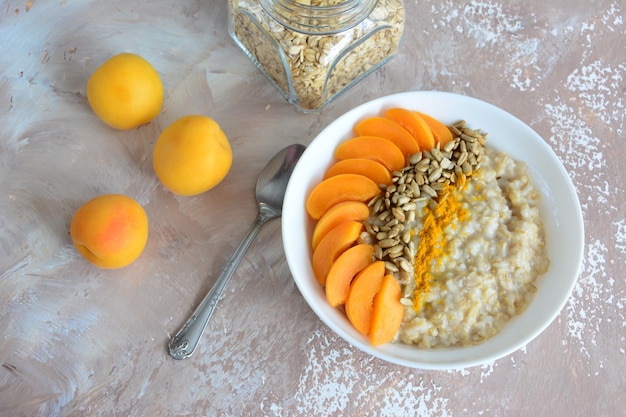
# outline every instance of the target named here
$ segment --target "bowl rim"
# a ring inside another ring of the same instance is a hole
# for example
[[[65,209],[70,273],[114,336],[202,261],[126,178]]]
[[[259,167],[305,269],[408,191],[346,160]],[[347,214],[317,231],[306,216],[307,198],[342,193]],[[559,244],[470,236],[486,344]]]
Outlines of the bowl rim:
[[[283,202],[282,233],[285,254],[293,278],[304,299],[319,318],[345,341],[363,351],[388,362],[404,366],[423,369],[461,369],[487,363],[506,356],[523,347],[545,330],[559,314],[570,296],[580,272],[584,249],[584,226],[581,207],[575,188],[562,163],[549,145],[531,128],[515,116],[489,103],[469,96],[437,91],[412,91],[385,96],[364,103],[348,111],[325,127],[311,142],[301,157],[290,179]],[[409,108],[429,114],[449,124],[461,119],[467,120],[471,127],[482,129],[489,134],[487,142],[496,149],[502,150],[527,163],[531,179],[542,195],[540,210],[545,229],[547,251],[551,259],[550,269],[536,280],[538,290],[526,311],[512,318],[498,334],[476,346],[424,349],[397,343],[391,343],[375,347],[370,345],[365,337],[352,328],[344,314],[327,303],[322,288],[313,277],[309,261],[305,266],[301,259],[310,260],[310,247],[308,243],[312,228],[304,207],[305,198],[332,161],[332,153],[338,143],[352,136],[352,128],[357,120],[372,115],[379,115],[383,109],[395,106]],[[455,120],[451,120],[453,114],[460,114]],[[320,162],[325,155],[328,163]],[[527,160],[527,155],[532,155],[535,159]],[[298,241],[303,234],[308,239]]]

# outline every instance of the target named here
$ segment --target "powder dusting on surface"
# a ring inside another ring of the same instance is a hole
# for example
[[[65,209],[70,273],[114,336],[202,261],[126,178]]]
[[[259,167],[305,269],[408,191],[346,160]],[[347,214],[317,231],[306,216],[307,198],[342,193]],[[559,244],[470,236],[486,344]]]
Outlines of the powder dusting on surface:
[[[447,406],[447,399],[441,396],[442,387],[436,383],[422,378],[419,371],[406,375],[402,368],[390,368],[377,359],[364,355],[355,355],[355,349],[334,337],[329,337],[328,332],[316,330],[310,337],[307,343],[307,365],[302,371],[296,397],[298,401],[298,410],[302,413],[315,409],[318,416],[343,415],[370,415],[371,411],[369,404],[377,403],[376,416],[395,416],[402,411],[409,415],[424,417],[432,415],[450,416]],[[356,394],[367,401],[351,403],[350,398]],[[362,378],[362,373],[367,374],[368,378]]]
[[[616,283],[623,283],[623,276],[613,276],[608,270],[626,270],[626,249],[624,242],[625,212],[614,204],[609,204],[609,200],[620,201],[610,197],[625,194],[624,182],[619,175],[612,175],[608,164],[613,162],[610,149],[618,145],[598,136],[604,134],[623,139],[625,112],[624,94],[618,93],[625,90],[626,64],[608,65],[594,55],[595,38],[598,24],[603,24],[606,30],[624,32],[623,20],[616,15],[618,4],[613,2],[601,15],[600,22],[586,22],[581,25],[581,34],[587,42],[580,66],[572,70],[565,81],[566,88],[572,93],[572,98],[565,100],[556,92],[542,105],[552,127],[552,136],[547,139],[560,156],[579,193],[588,196],[581,203],[584,217],[590,216],[601,217],[611,224],[614,232],[608,239],[592,229],[586,231],[586,244],[581,273],[566,307],[568,338],[564,345],[574,342],[587,361],[588,376],[597,375],[608,359],[602,353],[600,336],[613,326],[624,326],[626,292],[617,288]],[[623,346],[618,349],[623,354]]]

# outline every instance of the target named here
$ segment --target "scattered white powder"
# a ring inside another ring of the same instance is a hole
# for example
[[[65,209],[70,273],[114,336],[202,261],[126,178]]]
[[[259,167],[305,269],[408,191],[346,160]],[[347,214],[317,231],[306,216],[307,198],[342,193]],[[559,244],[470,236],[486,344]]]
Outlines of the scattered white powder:
[[[322,331],[315,331],[307,342],[307,367],[302,370],[300,382],[296,395],[298,411],[304,415],[314,410],[317,416],[343,415],[371,415],[371,408],[354,408],[361,404],[365,407],[370,407],[374,398],[378,406],[376,416],[394,416],[401,412],[407,415],[423,417],[432,415],[449,416],[447,405],[448,400],[441,396],[442,387],[433,382],[423,380],[418,372],[409,374],[402,373],[400,368],[393,370],[379,367],[380,363],[378,359],[370,358],[364,359],[362,355],[354,355],[354,349],[343,343],[339,343]],[[350,401],[350,397],[357,395],[357,401]],[[368,378],[363,378],[362,373],[368,374]],[[358,401],[361,396],[365,401]]]

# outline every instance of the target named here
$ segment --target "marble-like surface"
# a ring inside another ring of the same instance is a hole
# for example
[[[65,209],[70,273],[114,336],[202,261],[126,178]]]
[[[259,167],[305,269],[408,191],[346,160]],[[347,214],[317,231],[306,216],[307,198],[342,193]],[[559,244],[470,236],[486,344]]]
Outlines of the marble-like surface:
[[[430,416],[490,415],[623,416],[626,403],[626,203],[624,198],[626,61],[626,5],[623,0],[477,0],[469,2],[446,0],[406,0],[407,28],[399,56],[318,113],[298,114],[233,43],[227,33],[226,0],[56,1],[5,0],[0,3],[0,368],[0,416]],[[281,245],[280,222],[275,221],[263,229],[235,274],[193,358],[175,362],[166,352],[167,341],[206,293],[256,214],[253,190],[258,173],[275,152],[293,142],[306,144],[328,123],[355,105],[379,96],[409,90],[443,90],[474,96],[508,110],[534,128],[558,154],[577,188],[585,219],[586,239],[584,264],[573,293],[561,314],[543,334],[522,349],[493,363],[460,371],[421,371],[388,364],[359,352],[334,335],[308,307],[292,282]],[[151,170],[151,149],[160,131],[177,118],[194,112],[215,118],[230,138],[234,153],[234,167],[222,184],[210,192],[191,198],[176,197],[162,188]],[[127,193],[145,206],[150,220],[150,238],[143,256],[129,268],[100,271],[84,261],[72,247],[68,230],[72,214],[85,200],[107,192]],[[88,107],[84,89],[89,74],[108,57],[122,51],[136,52],[152,62],[162,76],[166,94],[163,112],[150,124],[128,132],[114,131],[100,122]]]

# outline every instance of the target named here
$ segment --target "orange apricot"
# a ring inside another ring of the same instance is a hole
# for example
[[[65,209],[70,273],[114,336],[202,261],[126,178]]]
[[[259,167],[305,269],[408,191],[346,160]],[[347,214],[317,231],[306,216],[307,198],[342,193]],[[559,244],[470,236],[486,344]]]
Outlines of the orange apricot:
[[[391,172],[402,169],[405,165],[405,157],[399,147],[389,140],[384,138],[373,136],[357,136],[342,143],[335,149],[335,157],[341,160],[346,159],[359,158],[372,159],[384,165]]]
[[[435,140],[435,144],[439,143],[442,148],[447,143],[453,140],[453,137],[451,132],[445,124],[429,115],[419,112],[414,112],[424,120],[429,127],[432,133]]]
[[[312,239],[312,248],[314,251],[323,237],[331,230],[342,223],[350,220],[362,222],[366,220],[369,216],[370,211],[368,205],[359,201],[346,201],[337,204],[330,208],[317,222],[314,229]]]
[[[144,250],[148,237],[148,219],[145,211],[139,203],[130,197],[118,194],[105,194],[94,198],[85,203],[74,213],[70,225],[70,235],[73,243],[78,252],[91,263],[103,269],[113,269],[125,267],[135,261]]]
[[[368,267],[372,263],[374,250],[373,246],[366,244],[359,244],[348,249],[338,256],[332,265],[326,278],[325,289],[327,300],[334,307],[345,303],[349,296],[352,281],[355,276]]]
[[[321,285],[325,285],[328,273],[338,256],[344,252],[356,242],[363,227],[362,223],[355,221],[348,221],[340,224],[331,230],[320,242],[317,247],[313,252],[312,261],[312,266],[316,279]]]
[[[307,199],[306,206],[307,211],[311,218],[318,219],[330,208],[338,203],[345,201],[360,201],[364,202],[369,200],[381,192],[377,184],[369,178],[358,174],[340,174],[326,179],[321,182],[312,190]]]
[[[417,142],[421,150],[429,150],[435,146],[435,140],[431,130],[427,123],[416,113],[402,108],[391,108],[384,113],[384,117],[394,121],[403,127],[411,133]]]
[[[389,274],[384,277],[379,291],[374,298],[371,324],[369,336],[370,342],[374,346],[390,342],[394,338],[400,327],[404,316],[404,307],[400,301],[402,294],[401,287],[393,275]]]
[[[399,147],[405,157],[417,153],[420,149],[418,143],[410,132],[392,120],[382,117],[374,116],[363,119],[355,125],[354,130],[359,136],[375,136],[385,138],[391,141]]]
[[[345,309],[347,317],[356,330],[365,335],[369,333],[372,321],[373,305],[374,298],[381,288],[385,272],[384,261],[377,261],[372,263],[356,275],[352,282],[347,299],[345,303]]]
[[[375,160],[360,158],[356,158],[350,159],[341,160],[332,165],[325,173],[325,178],[327,178],[340,174],[350,173],[363,175],[373,180],[377,184],[391,184],[392,180],[391,174],[385,166]]]

